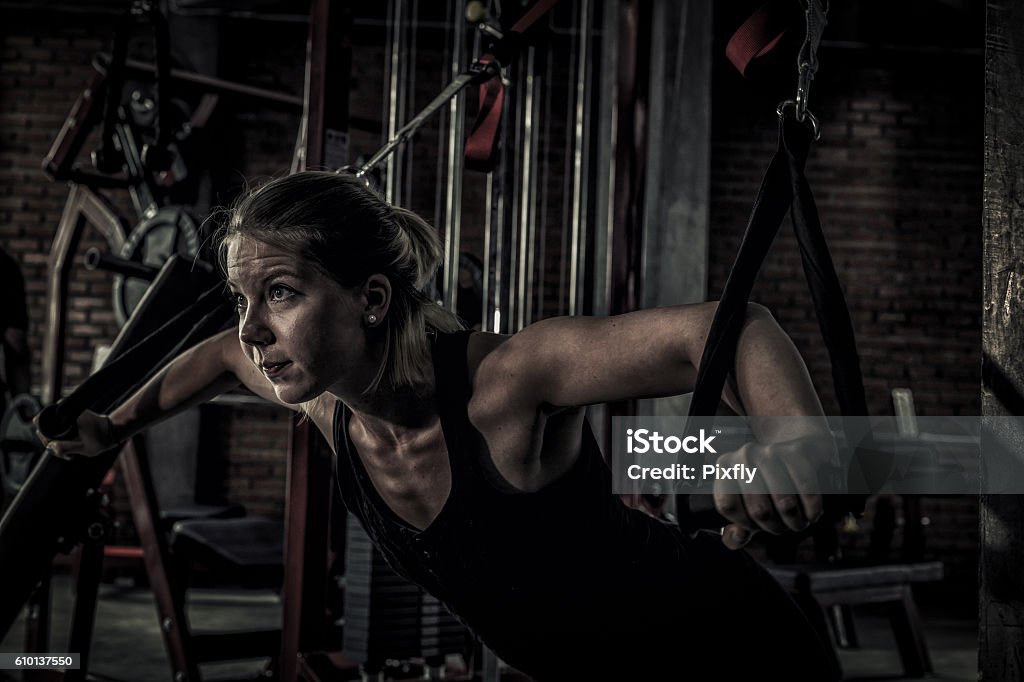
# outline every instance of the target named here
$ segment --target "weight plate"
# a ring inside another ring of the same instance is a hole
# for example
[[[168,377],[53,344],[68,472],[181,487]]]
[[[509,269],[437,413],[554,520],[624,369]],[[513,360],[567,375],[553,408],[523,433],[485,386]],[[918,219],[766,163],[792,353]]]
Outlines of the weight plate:
[[[199,249],[199,235],[193,219],[183,207],[171,206],[159,209],[156,215],[141,222],[130,233],[119,255],[123,258],[159,268],[175,253],[187,258],[195,258]],[[117,275],[114,280],[113,293],[114,309],[118,324],[123,325],[148,289],[149,282],[136,278]]]

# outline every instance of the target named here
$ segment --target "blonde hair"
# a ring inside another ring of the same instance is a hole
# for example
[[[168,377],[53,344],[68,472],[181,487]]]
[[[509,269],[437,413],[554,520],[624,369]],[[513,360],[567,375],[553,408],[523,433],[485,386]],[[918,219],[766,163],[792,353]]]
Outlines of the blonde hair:
[[[383,361],[365,393],[372,393],[383,385],[396,389],[429,383],[430,354],[427,327],[448,333],[462,328],[458,318],[427,295],[443,257],[442,243],[435,230],[414,212],[389,204],[351,175],[320,171],[306,171],[276,179],[243,194],[230,209],[228,218],[218,231],[218,256],[222,270],[226,268],[227,243],[232,237],[244,236],[275,246],[302,259],[345,288],[361,286],[369,276],[378,273],[388,277],[392,291],[391,304],[380,325],[370,328],[369,333],[380,335],[383,346]]]

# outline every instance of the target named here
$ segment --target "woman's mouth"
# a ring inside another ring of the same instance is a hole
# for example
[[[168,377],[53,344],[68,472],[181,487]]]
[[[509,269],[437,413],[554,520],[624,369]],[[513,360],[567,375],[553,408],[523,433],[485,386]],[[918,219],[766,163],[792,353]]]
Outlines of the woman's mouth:
[[[291,364],[291,361],[283,361],[285,362],[271,363],[263,362],[260,367],[264,374],[269,379],[273,379],[279,376],[287,366]]]

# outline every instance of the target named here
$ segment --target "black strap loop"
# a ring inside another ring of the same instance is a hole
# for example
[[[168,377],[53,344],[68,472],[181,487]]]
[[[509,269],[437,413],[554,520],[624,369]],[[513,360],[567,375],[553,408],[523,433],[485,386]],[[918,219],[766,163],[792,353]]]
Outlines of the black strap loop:
[[[106,364],[88,377],[71,393],[43,410],[39,416],[39,430],[51,439],[66,439],[75,436],[77,418],[86,410],[106,411],[116,406],[180,352],[217,331],[233,313],[225,297],[223,284],[218,282],[207,288],[191,305],[176,314],[156,329],[126,349],[113,348]],[[174,280],[175,271],[188,268],[178,256],[173,256],[163,268],[164,277],[159,277],[152,286],[159,288]]]
[[[821,331],[828,349],[838,401],[844,416],[867,416],[866,399],[853,330],[845,298],[828,249],[812,193],[804,175],[804,169],[814,131],[784,112],[780,115],[778,148],[764,176],[738,252],[722,293],[699,366],[689,417],[714,417],[728,376],[733,369],[739,336],[743,326],[753,284],[784,217],[790,209],[805,273]],[[726,522],[714,511],[710,494],[691,500],[689,495],[677,495],[676,505],[680,524],[686,530],[720,527]],[[826,498],[826,511],[833,515],[862,509],[864,495],[852,499],[848,496]],[[852,422],[847,437],[863,451],[871,451],[870,433],[853,433]]]

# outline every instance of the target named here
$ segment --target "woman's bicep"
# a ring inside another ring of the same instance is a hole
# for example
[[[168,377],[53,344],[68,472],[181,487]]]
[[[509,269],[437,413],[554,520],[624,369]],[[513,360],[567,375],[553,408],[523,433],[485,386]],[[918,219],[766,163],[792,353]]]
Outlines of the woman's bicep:
[[[581,405],[625,399],[674,395],[692,390],[705,333],[714,309],[705,304],[645,310],[606,318],[554,318],[536,323],[516,334],[487,358],[494,366],[490,372],[508,386],[516,386],[532,400],[557,406]]]

